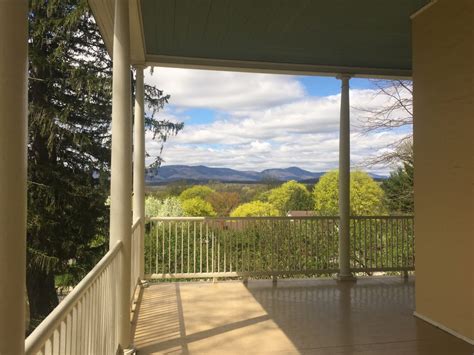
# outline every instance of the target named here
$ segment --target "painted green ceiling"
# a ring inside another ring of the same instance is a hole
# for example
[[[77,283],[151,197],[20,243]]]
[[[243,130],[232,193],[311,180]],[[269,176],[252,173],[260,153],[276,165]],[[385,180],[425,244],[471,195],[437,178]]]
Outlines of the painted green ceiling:
[[[411,25],[409,16],[426,4],[429,0],[142,0],[141,6],[147,56],[170,56],[180,58],[195,58],[275,63],[337,67],[360,68],[384,70],[389,74],[401,70],[411,71]]]

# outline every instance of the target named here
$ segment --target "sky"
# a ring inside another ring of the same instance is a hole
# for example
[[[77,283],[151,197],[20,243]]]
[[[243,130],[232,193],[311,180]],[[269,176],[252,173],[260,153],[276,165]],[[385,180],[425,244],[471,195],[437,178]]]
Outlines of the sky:
[[[314,172],[327,171],[338,167],[338,147],[340,92],[340,81],[331,77],[278,75],[167,68],[156,68],[145,72],[145,82],[156,86],[171,96],[169,103],[156,118],[184,122],[184,129],[176,136],[170,137],[165,144],[162,155],[165,165],[185,164],[259,171],[270,168],[283,168],[295,166]],[[353,78],[350,82],[351,120],[351,168],[360,168],[374,173],[387,175],[394,167],[378,166],[368,168],[363,164],[369,157],[383,152],[389,144],[407,134],[411,128],[405,128],[394,131],[363,133],[364,115],[360,108],[369,109],[387,105],[387,98],[378,94],[372,82],[366,79]],[[160,143],[153,141],[151,133],[146,136],[146,147],[150,163],[159,151]]]

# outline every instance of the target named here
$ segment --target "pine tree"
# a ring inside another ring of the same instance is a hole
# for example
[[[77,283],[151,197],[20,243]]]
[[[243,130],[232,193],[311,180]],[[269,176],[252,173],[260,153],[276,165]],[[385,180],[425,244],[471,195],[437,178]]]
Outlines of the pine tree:
[[[69,282],[73,284],[83,277],[104,253],[108,244],[108,208],[106,203],[109,193],[111,101],[111,80],[112,64],[91,14],[86,0],[30,0],[29,27],[29,112],[28,178],[27,287],[33,325],[45,317],[58,302],[56,287],[58,277],[66,275]],[[146,86],[145,95],[149,114],[146,118],[146,125],[163,143],[169,134],[175,134],[182,128],[182,124],[155,120],[153,115],[168,102],[169,97],[157,88]]]
[[[414,213],[414,172],[413,149],[413,144],[408,144],[403,147],[403,151],[398,153],[404,157],[402,165],[390,174],[389,178],[384,181],[381,186],[385,192],[386,203],[388,208],[391,213]]]

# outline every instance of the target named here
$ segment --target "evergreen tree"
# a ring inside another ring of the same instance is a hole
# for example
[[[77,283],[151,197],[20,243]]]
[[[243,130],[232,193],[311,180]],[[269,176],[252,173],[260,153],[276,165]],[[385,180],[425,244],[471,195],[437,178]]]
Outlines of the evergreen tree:
[[[77,282],[93,266],[106,250],[108,235],[108,207],[105,202],[109,194],[111,99],[111,76],[112,64],[91,14],[86,0],[30,0],[29,25],[29,117],[28,174],[27,286],[32,322],[36,323],[49,313],[58,302],[55,286],[55,279],[59,275],[67,275],[71,283]],[[167,135],[179,131],[183,125],[153,120],[153,114],[167,102],[168,97],[155,87],[145,87],[149,115],[146,120],[148,126],[163,142]]]
[[[413,182],[414,176],[413,153],[413,147],[411,143],[406,147],[403,161],[403,165],[399,167],[393,172],[391,173],[389,178],[384,181],[381,186],[385,193],[387,206],[390,212],[395,213],[414,213],[414,188]]]

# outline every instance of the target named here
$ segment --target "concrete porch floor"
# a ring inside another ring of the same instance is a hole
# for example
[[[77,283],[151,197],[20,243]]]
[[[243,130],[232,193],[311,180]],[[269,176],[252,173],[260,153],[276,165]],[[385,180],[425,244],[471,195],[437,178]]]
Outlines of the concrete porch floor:
[[[155,284],[143,290],[140,296],[133,329],[135,345],[139,354],[368,354],[473,354],[473,347],[451,335],[412,316],[414,308],[414,279],[405,281],[399,277],[358,278],[357,283],[340,283],[327,279],[295,280],[279,280],[277,285],[273,286],[271,281],[249,281],[247,288],[242,282],[225,281],[214,284],[205,282],[173,283]]]

